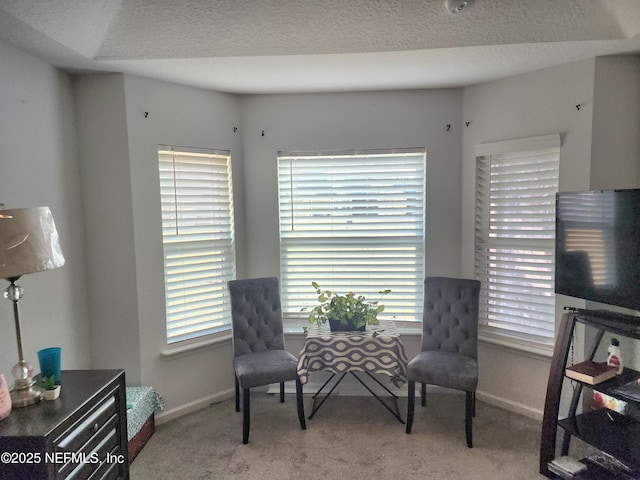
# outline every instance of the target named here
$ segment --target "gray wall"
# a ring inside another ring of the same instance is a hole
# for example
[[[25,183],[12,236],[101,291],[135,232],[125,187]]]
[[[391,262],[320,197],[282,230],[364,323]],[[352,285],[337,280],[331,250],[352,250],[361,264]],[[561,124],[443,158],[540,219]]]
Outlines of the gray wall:
[[[243,97],[241,101],[242,109],[247,216],[247,251],[250,276],[279,275],[279,244],[276,151],[311,151],[405,147],[427,147],[426,186],[426,274],[431,275],[457,275],[460,269],[459,254],[460,247],[461,123],[462,90],[448,90],[333,94],[265,95]],[[452,124],[453,128],[447,132],[445,124]]]
[[[427,146],[427,275],[473,275],[474,149],[476,144],[559,132],[562,136],[560,184],[563,190],[579,190],[597,185],[628,186],[637,167],[638,147],[637,57],[589,60],[464,89],[367,93],[234,96],[121,74],[70,77],[0,41],[0,201],[11,207],[43,204],[52,207],[68,264],[57,270],[23,278],[27,293],[21,304],[27,356],[35,362],[36,350],[49,345],[63,346],[63,368],[126,367],[128,383],[154,384],[167,400],[165,420],[232,395],[231,347],[228,339],[173,355],[166,355],[159,200],[156,151],[158,143],[232,150],[236,206],[238,276],[278,275],[277,193],[275,160],[277,150],[317,150]],[[484,342],[480,349],[480,397],[532,417],[540,417],[548,372],[549,357]],[[8,334],[0,337],[0,372],[8,373],[17,358],[10,303],[0,301],[0,317]],[[618,177],[598,157],[602,149],[622,152]],[[297,354],[302,338],[299,332],[287,334],[288,349]],[[419,336],[406,335],[408,356],[416,352]],[[616,92],[632,88],[636,93],[622,101]],[[624,130],[613,128],[618,116],[623,116]],[[559,298],[560,306],[572,301]]]
[[[78,135],[78,149],[81,160],[84,215],[86,230],[89,317],[91,336],[91,358],[93,368],[125,368],[127,384],[139,384],[141,380],[137,294],[135,287],[136,277],[132,206],[131,173],[124,91],[124,77],[119,74],[87,76],[75,79],[75,93],[77,101]]]
[[[591,142],[591,164],[590,189],[637,188],[640,184],[640,56],[612,56],[597,58],[595,62],[593,109],[593,128]]]
[[[84,244],[84,229],[81,206],[80,172],[76,147],[76,128],[71,79],[56,69],[0,41],[0,202],[11,208],[45,205],[51,207],[67,263],[61,268],[22,277],[19,282],[26,290],[20,306],[24,354],[39,373],[37,350],[51,346],[62,346],[62,364],[64,368],[83,368],[89,365],[90,350]],[[12,305],[0,295],[0,370],[11,384],[11,368],[18,360]],[[0,290],[4,291],[8,283],[1,279]]]
[[[164,304],[163,260],[157,150],[159,144],[231,150],[237,221],[238,272],[245,271],[244,199],[241,136],[232,128],[239,125],[238,99],[234,96],[121,74],[78,76],[76,89],[79,121],[80,155],[84,169],[83,184],[88,201],[84,205],[88,228],[89,278],[91,289],[89,304],[92,320],[92,365],[96,368],[126,368],[128,385],[146,384],[155,386],[165,399],[167,410],[165,417],[188,411],[229,395],[233,387],[230,341],[226,340],[177,354],[166,343]]]
[[[446,130],[446,123],[460,125],[462,90],[344,94],[255,96],[241,98],[127,75],[81,76],[77,81],[81,158],[86,162],[84,184],[87,195],[94,197],[86,206],[87,220],[93,233],[88,239],[91,266],[89,276],[93,293],[89,305],[93,321],[94,367],[126,367],[129,383],[153,384],[165,396],[169,417],[229,395],[233,386],[229,340],[175,355],[167,355],[165,340],[162,254],[157,167],[157,144],[169,144],[232,150],[237,226],[238,277],[279,275],[279,255],[276,166],[276,151],[427,146],[427,272],[456,275],[459,270],[461,129]],[[111,200],[108,185],[114,180],[123,190],[117,199]],[[294,333],[288,348],[299,353],[299,340]],[[121,297],[116,309],[104,304]],[[103,228],[119,238],[114,239],[99,233]],[[113,262],[107,260],[120,253],[123,257]],[[92,121],[104,109],[103,118]],[[106,141],[104,131],[111,132]]]
[[[464,119],[471,122],[463,136],[463,185],[462,242],[463,274],[473,277],[475,190],[475,146],[483,143],[559,133],[561,137],[560,170],[560,190],[581,190],[589,187],[591,131],[592,125],[594,61],[590,60],[466,88],[464,96]],[[541,418],[550,362],[549,356],[518,350],[494,343],[482,342],[479,348],[479,363],[481,370],[478,389],[480,398],[533,417]],[[564,303],[559,298],[556,306],[559,314]],[[575,109],[577,104],[583,104],[580,110]]]
[[[638,91],[638,56],[591,59],[467,88],[464,95],[464,121],[471,121],[470,127],[465,129],[463,141],[463,183],[462,238],[463,275],[473,275],[473,225],[475,185],[475,145],[483,143],[557,133],[561,133],[561,141],[559,190],[563,191],[640,186],[638,171],[640,158],[637,133],[640,129]],[[480,374],[479,397],[539,419],[543,410],[550,357],[532,352],[524,352],[493,343],[482,342],[479,351]],[[557,324],[564,306],[587,307],[583,301],[559,295],[556,299]],[[584,333],[580,329],[576,338],[577,361],[584,351]]]

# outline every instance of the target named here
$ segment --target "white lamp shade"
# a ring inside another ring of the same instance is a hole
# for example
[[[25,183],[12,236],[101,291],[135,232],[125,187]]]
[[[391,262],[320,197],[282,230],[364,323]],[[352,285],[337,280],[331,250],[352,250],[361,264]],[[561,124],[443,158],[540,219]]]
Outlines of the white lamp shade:
[[[59,242],[59,238],[51,212],[48,207],[33,207],[20,209],[0,210],[0,278],[6,279],[19,277],[23,275],[56,268],[64,265],[65,261]]]

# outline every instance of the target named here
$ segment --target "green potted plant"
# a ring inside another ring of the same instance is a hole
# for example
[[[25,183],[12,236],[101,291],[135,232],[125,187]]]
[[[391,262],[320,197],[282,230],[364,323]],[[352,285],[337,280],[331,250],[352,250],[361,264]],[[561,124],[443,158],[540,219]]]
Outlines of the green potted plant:
[[[45,400],[54,400],[58,398],[60,391],[61,386],[55,383],[55,376],[51,375],[53,376],[47,377],[43,377],[42,380],[43,396]]]
[[[367,325],[379,325],[377,315],[385,309],[384,304],[379,304],[379,300],[368,302],[364,296],[357,296],[352,292],[342,295],[336,293],[329,290],[322,290],[317,282],[311,282],[318,295],[319,304],[310,311],[309,323],[321,326],[328,321],[332,331],[364,331]],[[380,298],[389,293],[390,289],[379,291]]]

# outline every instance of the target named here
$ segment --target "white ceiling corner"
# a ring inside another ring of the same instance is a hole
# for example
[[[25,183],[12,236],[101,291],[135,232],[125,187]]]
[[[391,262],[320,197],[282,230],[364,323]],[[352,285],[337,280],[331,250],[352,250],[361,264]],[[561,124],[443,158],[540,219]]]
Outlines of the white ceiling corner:
[[[119,71],[222,91],[241,93],[275,93],[459,87],[601,55],[640,53],[640,0],[476,0],[474,9],[453,15],[447,12],[442,0],[185,0],[0,0],[0,38],[69,72]]]

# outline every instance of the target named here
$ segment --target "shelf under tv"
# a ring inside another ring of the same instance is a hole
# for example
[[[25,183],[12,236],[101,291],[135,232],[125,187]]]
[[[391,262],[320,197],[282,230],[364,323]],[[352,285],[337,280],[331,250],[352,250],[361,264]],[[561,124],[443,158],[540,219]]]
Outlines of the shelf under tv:
[[[614,390],[619,387],[640,377],[640,372],[626,368],[620,376],[595,385],[591,385],[573,380],[564,375],[575,327],[578,322],[595,330],[595,337],[589,350],[586,354],[586,359],[592,360],[605,332],[610,332],[640,340],[640,318],[619,315],[613,312],[603,315],[599,312],[585,310],[567,309],[561,320],[551,365],[542,425],[540,457],[540,473],[550,478],[559,478],[548,470],[548,464],[558,455],[568,455],[571,437],[576,437],[628,466],[634,473],[626,478],[640,478],[640,418],[621,414],[605,409],[577,414],[577,409],[584,387],[588,387],[589,391],[595,390],[622,400],[635,407],[640,404],[617,394]],[[560,402],[564,381],[572,381],[577,383],[566,418],[559,420]],[[573,477],[581,479],[625,478],[614,474],[603,477],[597,465],[588,464],[588,471]],[[556,453],[557,446],[556,442],[558,430],[564,431],[561,449]]]
[[[566,430],[574,436],[582,440],[596,448],[614,457],[634,471],[640,472],[640,459],[638,455],[640,448],[640,422],[629,416],[622,415],[604,408],[563,419],[558,421],[558,426]]]
[[[609,310],[595,310],[581,309],[569,307],[564,307],[567,311],[574,313],[578,322],[602,326],[607,331],[637,339],[640,339],[640,316],[636,316],[617,312]]]

